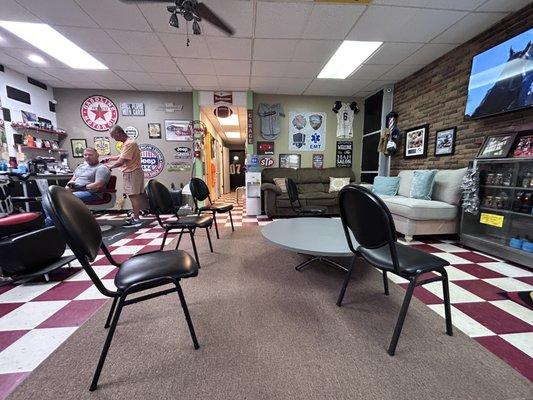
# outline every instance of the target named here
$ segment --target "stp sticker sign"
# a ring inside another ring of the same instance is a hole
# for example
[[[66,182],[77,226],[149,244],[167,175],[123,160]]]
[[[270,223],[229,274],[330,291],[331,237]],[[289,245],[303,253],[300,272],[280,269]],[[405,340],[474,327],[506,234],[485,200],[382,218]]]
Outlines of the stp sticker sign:
[[[274,159],[270,157],[263,157],[265,158],[261,158],[260,162],[260,166],[265,168],[272,167],[274,164]]]
[[[148,144],[140,144],[141,160],[141,166],[144,173],[145,178],[153,178],[160,174],[163,171],[165,162],[163,154],[160,149],[152,145]]]
[[[118,122],[118,110],[115,104],[107,97],[98,95],[88,97],[82,104],[80,111],[81,117],[85,124],[93,130],[101,132],[109,129]]]

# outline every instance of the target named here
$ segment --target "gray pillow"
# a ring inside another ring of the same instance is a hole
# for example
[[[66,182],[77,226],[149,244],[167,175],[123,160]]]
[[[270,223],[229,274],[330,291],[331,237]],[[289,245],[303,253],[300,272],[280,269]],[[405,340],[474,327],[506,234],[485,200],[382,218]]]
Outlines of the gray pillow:
[[[431,199],[445,202],[454,205],[458,205],[461,198],[461,191],[460,187],[464,176],[468,168],[461,168],[463,169],[445,170],[439,170],[435,176],[432,197]]]
[[[414,170],[404,170],[399,172],[398,177],[400,178],[400,182],[398,191],[398,195],[406,197],[410,197],[411,184],[412,182]]]

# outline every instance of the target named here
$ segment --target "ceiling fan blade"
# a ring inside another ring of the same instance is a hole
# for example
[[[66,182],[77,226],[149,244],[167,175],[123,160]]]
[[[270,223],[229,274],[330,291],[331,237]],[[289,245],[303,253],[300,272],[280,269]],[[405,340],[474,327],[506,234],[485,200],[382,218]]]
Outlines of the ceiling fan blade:
[[[235,33],[234,29],[220,18],[208,7],[203,3],[198,3],[196,10],[196,14],[203,19],[209,22],[217,27],[231,36]]]
[[[175,3],[175,1],[173,0],[118,0],[120,1],[127,4],[133,4],[152,3]]]

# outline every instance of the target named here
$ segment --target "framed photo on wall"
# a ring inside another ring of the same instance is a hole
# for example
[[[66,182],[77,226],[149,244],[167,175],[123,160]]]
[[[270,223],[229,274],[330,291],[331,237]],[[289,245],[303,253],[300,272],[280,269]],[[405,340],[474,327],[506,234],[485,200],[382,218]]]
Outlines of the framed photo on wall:
[[[301,162],[301,155],[297,154],[280,154],[279,157],[279,167],[282,168],[291,168],[296,169],[300,168]]]
[[[323,169],[324,167],[324,154],[313,154],[312,157],[312,167],[316,169]]]
[[[165,141],[193,141],[193,132],[190,126],[190,121],[186,120],[164,120],[165,128]]]
[[[420,126],[408,129],[405,132],[404,158],[408,159],[415,158],[423,158],[427,157],[428,136],[429,128],[429,124],[425,124]]]
[[[148,132],[149,138],[154,139],[161,139],[161,124],[159,123],[148,123]]]
[[[435,141],[435,147],[434,156],[448,156],[454,154],[456,137],[456,126],[451,128],[444,129],[436,132]]]
[[[87,145],[86,139],[71,139],[72,154],[73,158],[83,158],[83,153]]]
[[[260,155],[274,155],[274,142],[261,141],[257,141],[257,154]]]
[[[505,134],[488,135],[485,140],[476,158],[505,158],[507,157],[516,138],[517,133],[507,133]]]

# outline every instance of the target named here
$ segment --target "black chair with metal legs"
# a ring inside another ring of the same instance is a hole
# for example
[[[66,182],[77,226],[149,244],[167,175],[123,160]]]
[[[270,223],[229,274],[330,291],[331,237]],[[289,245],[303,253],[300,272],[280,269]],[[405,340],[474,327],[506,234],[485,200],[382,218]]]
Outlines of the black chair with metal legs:
[[[213,203],[210,197],[209,189],[205,182],[198,178],[192,178],[189,186],[198,214],[205,213],[212,213],[217,236],[218,240],[220,238],[217,224],[216,215],[218,213],[222,214],[228,212],[230,219],[232,231],[234,231],[234,228],[231,210],[233,209],[233,204],[218,202]],[[199,207],[198,202],[208,200],[206,205]]]
[[[161,183],[152,178],[147,184],[145,189],[147,194],[151,211],[154,213],[160,225],[165,231],[161,245],[160,250],[163,250],[167,237],[170,231],[179,229],[180,233],[176,247],[177,250],[181,241],[182,236],[185,231],[189,233],[196,261],[199,267],[200,264],[194,236],[197,228],[206,229],[207,236],[211,253],[213,250],[209,230],[214,220],[209,216],[203,215],[179,216],[174,206],[170,191]],[[176,220],[164,221],[160,218],[162,214],[171,214],[175,216]]]
[[[290,178],[286,178],[285,181],[288,195],[292,210],[300,216],[314,216],[318,217],[323,215],[327,212],[327,207],[321,206],[302,206],[301,202],[299,198],[298,189],[296,183]],[[295,208],[295,203],[297,205]]]
[[[388,350],[389,355],[394,356],[397,344],[415,287],[437,281],[442,281],[446,326],[446,334],[453,336],[451,316],[448,277],[445,268],[449,263],[443,259],[397,242],[396,232],[394,222],[389,210],[382,200],[369,190],[361,186],[350,185],[345,187],[340,191],[339,198],[341,219],[349,247],[354,254],[353,259],[342,286],[337,302],[340,307],[358,255],[375,267],[382,270],[385,295],[389,294],[388,290],[387,271],[410,281],[408,286]],[[428,272],[436,272],[440,276],[419,280],[420,276]],[[352,242],[349,232],[350,230],[357,243]]]
[[[112,258],[107,248],[103,243],[100,228],[87,206],[67,189],[57,186],[51,186],[43,197],[43,205],[48,214],[76,257],[99,291],[104,295],[114,299],[105,326],[109,330],[90,388],[91,392],[95,390],[123,307],[134,303],[177,292],[188,326],[195,350],[199,346],[180,283],[182,279],[198,276],[198,267],[194,259],[186,252],[181,250],[165,251],[156,251],[137,255],[120,264]],[[108,260],[119,269],[114,280],[117,291],[107,289],[95,272],[91,265],[98,253],[99,249],[103,251]],[[175,287],[155,291],[151,290],[169,284]],[[136,297],[128,299],[126,298],[133,294],[140,294]],[[148,294],[140,295],[145,290],[150,290]]]

